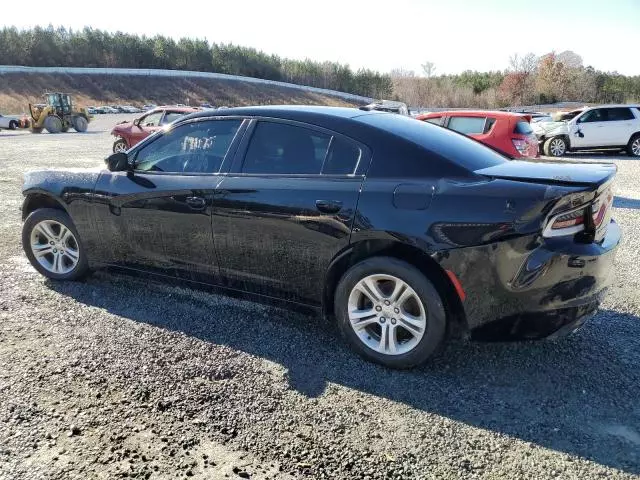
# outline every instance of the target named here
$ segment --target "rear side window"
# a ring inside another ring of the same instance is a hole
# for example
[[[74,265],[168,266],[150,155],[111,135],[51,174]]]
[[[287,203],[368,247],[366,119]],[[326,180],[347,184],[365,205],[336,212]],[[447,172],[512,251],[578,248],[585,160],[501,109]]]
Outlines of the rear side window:
[[[518,134],[522,134],[526,135],[534,133],[533,132],[533,130],[528,122],[524,120],[521,120],[516,123],[513,133]]]
[[[373,126],[407,141],[407,149],[412,145],[417,145],[424,154],[422,158],[415,160],[411,159],[412,167],[416,173],[412,176],[431,176],[433,171],[440,171],[445,166],[430,165],[431,161],[442,163],[450,162],[468,171],[473,171],[504,163],[509,159],[482,144],[463,135],[420,121],[405,116],[384,114],[370,114],[357,117],[358,121]],[[402,158],[401,152],[396,157]]]
[[[621,121],[632,120],[635,118],[633,114],[629,108],[607,108],[607,121]]]
[[[481,134],[485,132],[485,127],[486,117],[465,117],[462,116],[458,117],[451,117],[447,126],[451,129],[464,134]]]
[[[245,173],[262,174],[305,174],[312,175],[325,174],[342,175],[353,174],[362,154],[360,148],[354,143],[346,139],[303,127],[281,123],[260,121],[256,126],[245,157],[241,171]]]

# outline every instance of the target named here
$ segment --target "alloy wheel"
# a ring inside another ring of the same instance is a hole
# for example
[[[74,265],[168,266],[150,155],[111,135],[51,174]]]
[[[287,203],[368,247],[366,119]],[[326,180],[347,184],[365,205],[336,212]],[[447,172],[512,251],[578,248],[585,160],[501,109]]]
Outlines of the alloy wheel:
[[[114,146],[114,153],[119,153],[126,152],[127,150],[127,145],[123,142],[117,142]]]
[[[561,139],[553,139],[550,144],[550,150],[553,156],[562,156],[565,152],[566,147],[565,146],[565,142]]]
[[[395,276],[384,274],[377,274],[368,276],[359,281],[353,288],[348,299],[348,314],[351,326],[361,342],[376,352],[387,355],[401,355],[409,352],[416,347],[424,335],[427,327],[427,318],[424,306],[418,295],[410,285]]]
[[[640,156],[640,137],[639,137],[632,143],[631,148],[632,152],[634,156]]]
[[[30,244],[31,250],[35,258],[41,266],[49,272],[56,274],[65,274],[70,272],[77,266],[80,254],[77,240],[69,228],[59,222],[52,220],[44,220],[35,225],[31,232],[30,239]]]

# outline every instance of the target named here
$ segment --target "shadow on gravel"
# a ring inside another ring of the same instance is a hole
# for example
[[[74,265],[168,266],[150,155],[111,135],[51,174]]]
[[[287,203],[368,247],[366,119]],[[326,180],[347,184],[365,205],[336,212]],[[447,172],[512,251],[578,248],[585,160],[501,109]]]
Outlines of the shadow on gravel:
[[[530,442],[551,449],[575,455],[634,474],[640,474],[640,318],[614,311],[603,310],[579,332],[561,341],[509,344],[488,344],[459,341],[449,345],[441,355],[428,365],[409,371],[393,371],[365,362],[350,352],[327,323],[313,317],[198,291],[193,292],[118,275],[98,273],[84,283],[48,283],[49,287],[82,303],[105,309],[114,314],[160,328],[183,333],[215,345],[224,345],[275,362],[287,368],[290,386],[304,396],[318,397],[330,382],[405,404],[417,409]]]
[[[613,205],[615,208],[636,209],[640,209],[640,199],[633,199],[619,196],[615,196],[614,199]]]

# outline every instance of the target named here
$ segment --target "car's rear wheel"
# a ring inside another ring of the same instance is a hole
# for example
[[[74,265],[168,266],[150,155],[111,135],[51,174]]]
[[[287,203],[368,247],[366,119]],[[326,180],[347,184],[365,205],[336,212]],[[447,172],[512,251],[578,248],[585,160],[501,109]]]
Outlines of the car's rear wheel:
[[[63,122],[59,117],[54,115],[49,115],[44,121],[43,126],[48,132],[52,134],[56,134],[61,132],[63,128]]]
[[[73,280],[81,278],[88,272],[88,262],[78,233],[71,219],[64,211],[46,208],[36,210],[29,215],[23,224],[22,238],[23,248],[32,266],[43,275],[49,278],[57,280]]]
[[[567,144],[566,140],[562,137],[553,137],[546,140],[543,146],[543,150],[545,155],[555,157],[561,157],[566,153],[567,149]]]
[[[635,134],[630,140],[627,147],[627,151],[628,155],[636,157],[640,157],[640,134]]]
[[[125,140],[121,138],[120,138],[114,142],[113,147],[113,152],[116,153],[126,152],[128,150],[128,146]]]
[[[340,330],[352,348],[367,359],[394,368],[408,368],[422,363],[435,353],[445,337],[446,327],[446,314],[442,300],[435,287],[418,269],[403,261],[388,257],[375,257],[360,262],[345,273],[337,286],[335,298],[335,314]]]
[[[18,128],[18,122],[16,121],[10,121],[9,125],[9,129],[12,130],[14,130]]]

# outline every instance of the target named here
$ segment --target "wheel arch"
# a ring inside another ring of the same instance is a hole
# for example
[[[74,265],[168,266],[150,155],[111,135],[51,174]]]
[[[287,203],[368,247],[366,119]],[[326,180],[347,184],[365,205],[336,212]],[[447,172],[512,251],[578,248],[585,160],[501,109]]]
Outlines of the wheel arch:
[[[340,280],[346,271],[354,265],[368,258],[382,256],[392,257],[404,261],[417,268],[433,283],[445,304],[447,315],[449,333],[455,336],[469,330],[463,305],[455,287],[446,272],[433,258],[418,247],[397,241],[385,240],[363,240],[353,244],[346,250],[336,256],[326,271],[322,302],[322,313],[324,317],[329,318],[333,316],[335,291]]]
[[[60,210],[64,212],[68,215],[69,213],[64,206],[62,202],[49,193],[42,191],[33,191],[25,194],[25,198],[23,202],[22,211],[22,219],[23,221],[34,211],[41,208],[50,208]]]

